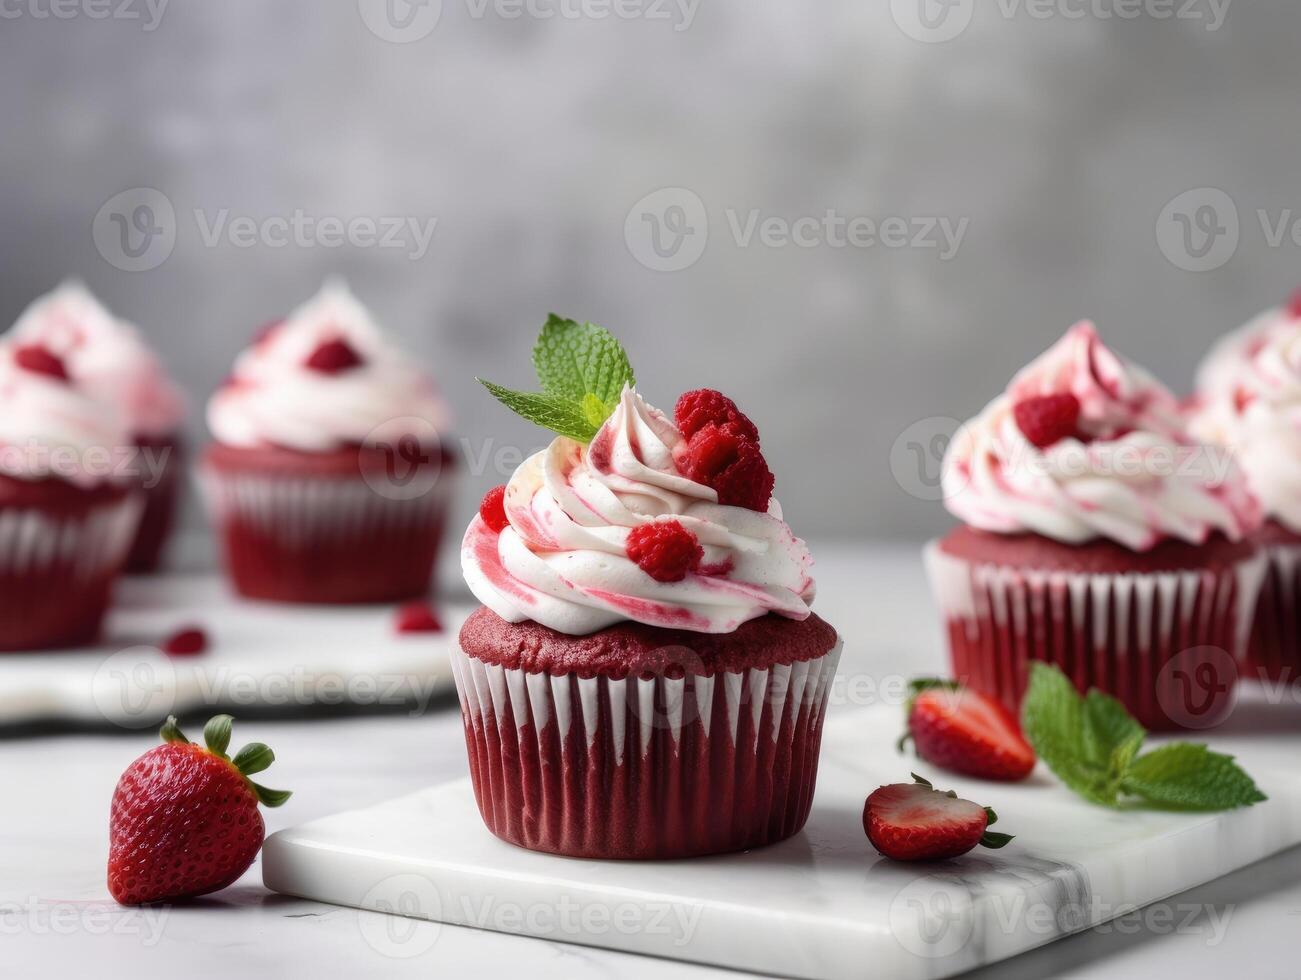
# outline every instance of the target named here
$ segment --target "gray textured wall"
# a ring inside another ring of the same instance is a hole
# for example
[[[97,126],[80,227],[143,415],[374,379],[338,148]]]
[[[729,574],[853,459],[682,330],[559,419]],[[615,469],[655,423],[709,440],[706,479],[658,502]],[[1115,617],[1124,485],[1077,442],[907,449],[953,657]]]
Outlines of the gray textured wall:
[[[585,0],[540,0],[517,19],[508,0],[450,0],[415,10],[410,30],[384,23],[384,0],[171,0],[155,25],[144,0],[125,0],[138,20],[94,18],[99,0],[0,0],[0,322],[67,273],[81,276],[118,312],[141,323],[200,404],[254,328],[309,295],[326,274],[338,272],[440,377],[475,453],[543,440],[476,389],[473,374],[526,384],[528,340],[549,309],[602,322],[626,339],[646,395],[666,408],[683,388],[711,384],[733,394],[760,422],[790,519],[803,534],[919,535],[946,523],[903,443],[890,466],[895,439],[919,418],[972,415],[1013,371],[1080,316],[1096,317],[1108,339],[1182,388],[1209,340],[1301,282],[1301,245],[1271,242],[1261,225],[1300,216],[1301,8],[1287,0],[1150,0],[1132,20],[1123,0],[947,0],[820,0],[816,3],[626,0],[625,15],[565,17]],[[438,218],[427,254],[404,248],[205,244],[204,224],[233,217]],[[955,253],[880,243],[791,245],[740,234],[756,208],[760,217],[943,219],[966,230]],[[171,254],[145,272],[93,230],[96,213],[119,192],[141,186],[163,194],[175,213]],[[501,476],[491,470],[472,477],[464,506]],[[647,193],[679,188],[635,208]],[[927,424],[912,431],[930,446]]]

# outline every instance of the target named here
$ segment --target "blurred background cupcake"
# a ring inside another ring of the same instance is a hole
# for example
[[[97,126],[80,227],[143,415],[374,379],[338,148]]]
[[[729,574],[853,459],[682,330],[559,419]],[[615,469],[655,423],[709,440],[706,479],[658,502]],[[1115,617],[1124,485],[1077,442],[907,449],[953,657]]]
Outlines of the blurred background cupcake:
[[[135,450],[127,427],[111,404],[98,400],[77,384],[59,357],[41,345],[16,343],[11,337],[0,344],[0,650],[12,651],[77,646],[96,640],[116,579],[126,560],[139,520],[142,496],[125,474]]]
[[[1189,429],[1199,438],[1224,446],[1237,459],[1265,512],[1265,521],[1256,536],[1269,560],[1249,645],[1248,674],[1278,680],[1293,680],[1301,666],[1301,579],[1297,566],[1301,559],[1301,296],[1296,296],[1288,306],[1267,311],[1215,344],[1199,370]]]
[[[1159,381],[1103,346],[1091,324],[1082,323],[1017,375],[1006,390],[957,433],[944,458],[942,475],[946,507],[965,524],[926,548],[928,569],[946,624],[955,675],[1017,710],[1033,659],[1055,663],[1082,691],[1093,686],[1117,696],[1148,729],[1199,724],[1215,706],[1186,704],[1189,672],[1208,662],[1217,675],[1212,689],[1226,700],[1232,694],[1263,567],[1250,535],[1260,523],[1259,508],[1228,453],[1199,445],[1185,432],[1177,400]]]
[[[232,375],[210,400],[206,417],[215,440],[204,452],[200,469],[204,493],[222,544],[227,571],[237,591],[248,597],[290,602],[353,603],[393,601],[427,595],[443,528],[453,460],[444,445],[448,414],[431,380],[387,340],[365,309],[341,283],[329,283],[315,298],[267,329],[238,357]]]
[[[186,413],[186,400],[134,326],[114,317],[81,283],[70,281],[32,303],[17,321],[10,335],[14,343],[41,345],[60,359],[74,383],[95,397],[116,407],[138,452],[131,466],[134,483],[143,495],[144,509],[125,569],[130,572],[156,571],[173,527],[184,474],[182,429]]]

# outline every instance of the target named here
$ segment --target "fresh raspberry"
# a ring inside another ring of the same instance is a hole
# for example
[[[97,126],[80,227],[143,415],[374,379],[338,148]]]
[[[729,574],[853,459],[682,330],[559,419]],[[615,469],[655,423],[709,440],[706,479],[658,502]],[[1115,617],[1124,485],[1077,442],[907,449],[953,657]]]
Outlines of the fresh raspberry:
[[[719,503],[764,512],[768,509],[775,481],[757,444],[744,436],[744,430],[733,422],[718,424],[709,422],[692,436],[678,461],[679,467],[688,478],[713,488],[718,494]]]
[[[24,345],[14,350],[14,361],[20,367],[30,372],[44,375],[65,382],[70,379],[61,359],[44,346],[38,345]]]
[[[189,627],[177,631],[167,638],[162,645],[162,651],[171,656],[190,656],[202,653],[208,648],[208,638],[204,630],[199,627]]]
[[[491,489],[484,497],[480,505],[479,512],[485,524],[495,533],[499,533],[507,527],[509,522],[505,512],[504,503],[506,488],[503,484]]]
[[[443,632],[443,626],[435,611],[428,602],[416,601],[401,606],[396,613],[394,627],[399,634],[412,633]]]
[[[720,425],[731,423],[739,435],[757,445],[760,441],[759,432],[753,422],[741,411],[731,399],[716,390],[700,389],[688,392],[680,396],[675,406],[675,423],[685,438],[689,439],[710,422]]]
[[[359,354],[342,338],[336,338],[320,344],[309,357],[305,363],[307,368],[326,374],[336,374],[359,366],[364,363]]]
[[[703,550],[694,534],[675,519],[644,524],[633,529],[629,535],[626,546],[628,557],[650,576],[660,582],[675,582],[683,580],[688,573],[697,570],[703,558]]]
[[[1075,435],[1080,412],[1080,404],[1077,398],[1068,392],[1027,398],[1013,405],[1014,418],[1020,430],[1032,444],[1039,448],[1046,448],[1065,438]]]

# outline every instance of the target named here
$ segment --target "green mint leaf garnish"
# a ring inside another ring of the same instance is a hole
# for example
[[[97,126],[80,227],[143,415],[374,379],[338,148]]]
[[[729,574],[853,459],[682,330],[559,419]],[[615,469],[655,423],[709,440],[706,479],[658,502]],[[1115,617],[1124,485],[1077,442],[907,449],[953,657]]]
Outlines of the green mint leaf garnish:
[[[517,414],[541,426],[559,434],[586,443],[593,438],[599,427],[585,414],[581,405],[549,394],[513,391],[479,378],[482,384],[500,401]]]
[[[1252,780],[1230,757],[1211,752],[1202,744],[1170,743],[1139,757],[1138,753],[1147,733],[1116,699],[1093,688],[1082,698],[1070,680],[1057,667],[1034,662],[1029,687],[1022,706],[1023,733],[1052,772],[1077,794],[1097,804],[1116,807],[1124,796],[1137,797],[1155,806],[1177,809],[1219,810],[1256,803],[1265,799]]]
[[[491,393],[514,412],[561,435],[587,443],[616,408],[624,387],[635,384],[635,377],[625,351],[609,332],[594,324],[580,323],[551,314],[542,329],[533,350],[533,362],[542,388],[542,392],[519,392],[479,379]]]
[[[1158,805],[1176,809],[1217,810],[1254,804],[1266,799],[1249,775],[1234,762],[1232,757],[1210,751],[1204,744],[1172,742],[1136,758],[1126,773],[1123,787],[1126,792]]]

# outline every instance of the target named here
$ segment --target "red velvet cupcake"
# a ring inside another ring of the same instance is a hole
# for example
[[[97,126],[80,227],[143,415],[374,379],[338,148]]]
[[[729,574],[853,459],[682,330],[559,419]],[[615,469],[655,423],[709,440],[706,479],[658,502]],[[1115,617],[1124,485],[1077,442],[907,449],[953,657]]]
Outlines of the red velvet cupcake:
[[[131,441],[110,405],[97,401],[72,381],[62,361],[44,346],[6,342],[0,349],[0,652],[79,646],[95,641],[139,520],[140,500],[123,474],[132,452]]]
[[[208,420],[216,441],[204,452],[199,473],[232,583],[240,594],[253,598],[300,603],[379,603],[418,597],[429,593],[448,500],[454,459],[442,446],[447,414],[430,381],[386,341],[363,307],[342,286],[332,285],[286,320],[270,328],[238,360],[233,375],[209,403]]]
[[[1104,347],[1090,324],[1082,324],[1014,378],[1007,391],[958,432],[943,462],[946,507],[967,524],[926,549],[928,569],[946,624],[957,679],[1018,709],[1033,659],[1057,664],[1083,691],[1093,686],[1114,695],[1150,730],[1207,726],[1231,704],[1264,565],[1258,548],[1247,539],[1260,522],[1259,508],[1227,454],[1197,443],[1184,431],[1177,401],[1157,380]]]
[[[59,357],[76,384],[94,397],[117,408],[137,450],[122,466],[145,505],[126,565],[129,572],[156,571],[171,530],[184,481],[183,441],[181,435],[185,414],[185,399],[134,326],[115,318],[80,283],[69,282],[33,303],[16,323],[11,335],[15,343],[41,345]]]
[[[549,448],[522,463],[507,487],[489,494],[462,542],[462,566],[469,586],[485,606],[465,623],[454,665],[476,798],[488,830],[512,844],[563,855],[597,858],[676,858],[753,848],[784,839],[802,828],[811,807],[826,703],[841,645],[835,630],[809,610],[814,591],[807,549],[783,521],[755,425],[717,391],[682,395],[673,421],[638,396],[624,352],[605,330],[552,317],[533,355],[545,391],[535,394],[491,388],[511,408],[561,433]]]
[[[1266,312],[1217,344],[1198,371],[1198,393],[1193,403],[1190,428],[1199,438],[1222,445],[1239,461],[1250,486],[1264,508],[1267,520],[1255,536],[1268,560],[1249,645],[1247,676],[1292,683],[1301,675],[1301,293],[1288,306]]]

